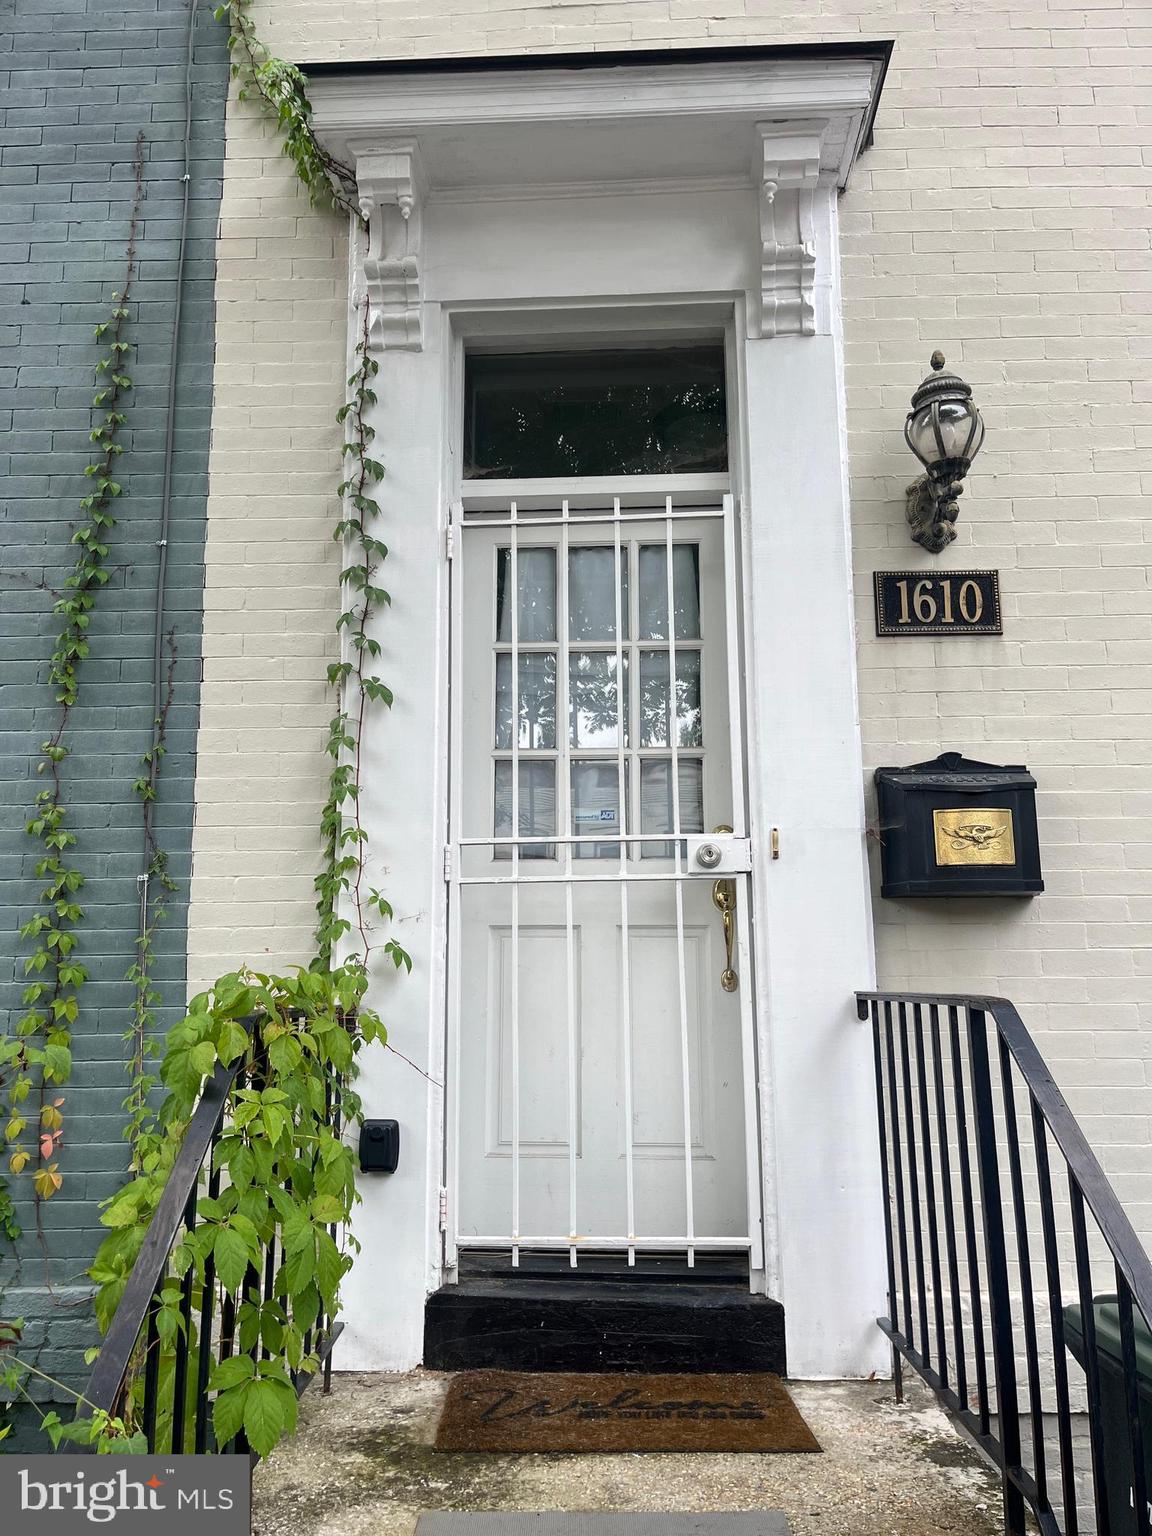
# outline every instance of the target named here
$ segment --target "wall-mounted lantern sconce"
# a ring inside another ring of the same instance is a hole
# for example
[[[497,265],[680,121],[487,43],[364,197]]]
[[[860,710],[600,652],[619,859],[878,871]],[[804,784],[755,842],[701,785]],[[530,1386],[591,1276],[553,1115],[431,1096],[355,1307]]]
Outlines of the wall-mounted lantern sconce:
[[[931,553],[940,553],[955,537],[955,525],[963,480],[984,439],[984,423],[972,400],[972,389],[956,374],[941,371],[946,361],[942,352],[935,351],[931,356],[932,373],[925,378],[914,393],[905,427],[906,443],[928,472],[907,488],[906,512],[912,539]]]

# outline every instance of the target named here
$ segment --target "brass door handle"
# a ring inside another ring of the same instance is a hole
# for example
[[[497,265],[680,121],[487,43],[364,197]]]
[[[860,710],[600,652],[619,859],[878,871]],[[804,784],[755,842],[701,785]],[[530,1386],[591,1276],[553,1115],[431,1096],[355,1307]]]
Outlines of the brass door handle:
[[[738,976],[733,967],[732,962],[735,931],[736,889],[735,880],[721,878],[714,882],[712,890],[712,901],[721,915],[725,945],[726,963],[720,979],[721,988],[728,993],[736,992],[739,984]],[[725,825],[720,825],[714,828],[715,833],[731,833],[732,827]]]
[[[714,882],[711,899],[721,914],[725,942],[726,964],[720,979],[721,988],[728,993],[736,991],[739,983],[737,974],[732,966],[735,920],[736,894],[735,881],[731,879],[719,879]]]

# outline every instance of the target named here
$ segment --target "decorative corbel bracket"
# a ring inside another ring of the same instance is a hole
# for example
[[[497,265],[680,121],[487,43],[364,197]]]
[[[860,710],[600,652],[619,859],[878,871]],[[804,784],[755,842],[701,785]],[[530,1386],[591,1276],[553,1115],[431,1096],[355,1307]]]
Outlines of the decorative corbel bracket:
[[[780,123],[758,122],[753,157],[753,180],[759,192],[761,271],[759,316],[752,315],[752,335],[762,337],[792,334],[813,335],[817,331],[816,294],[817,261],[814,204],[819,179],[824,122]]]
[[[369,338],[380,349],[422,350],[422,221],[424,190],[417,145],[410,141],[387,141],[354,147],[360,212],[368,224],[368,244],[362,263],[363,279],[369,305]]]

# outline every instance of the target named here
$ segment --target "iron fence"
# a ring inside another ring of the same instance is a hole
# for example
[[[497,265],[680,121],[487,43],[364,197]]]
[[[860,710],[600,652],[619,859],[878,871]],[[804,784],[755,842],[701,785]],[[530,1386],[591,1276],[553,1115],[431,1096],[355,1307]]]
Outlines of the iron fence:
[[[913,1367],[996,1466],[1002,1480],[1005,1532],[1020,1536],[1030,1512],[1044,1536],[1149,1536],[1149,1515],[1141,1418],[1137,1334],[1143,1343],[1152,1313],[1152,1266],[1099,1162],[1014,1006],[1001,998],[862,991],[857,996],[859,1017],[872,1022],[887,1256],[888,1313],[877,1322],[891,1342],[898,1396],[903,1360]],[[1118,1345],[1100,1338],[1097,1317],[1110,1318],[1114,1303]],[[1100,1289],[1113,1293],[1099,1312]]]

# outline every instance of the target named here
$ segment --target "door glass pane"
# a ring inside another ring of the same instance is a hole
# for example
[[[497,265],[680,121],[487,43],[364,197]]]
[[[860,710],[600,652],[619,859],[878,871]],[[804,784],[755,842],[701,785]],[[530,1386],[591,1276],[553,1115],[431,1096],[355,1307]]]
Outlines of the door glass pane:
[[[617,761],[581,761],[572,763],[572,799],[573,833],[578,834],[596,827],[616,837],[622,831],[619,814],[619,775]],[[574,857],[579,858],[619,858],[619,842],[581,843],[574,845]]]
[[[553,761],[530,760],[519,764],[519,836],[556,833],[555,765]],[[512,835],[512,763],[506,759],[495,763],[494,825],[493,831],[496,837]],[[520,858],[556,858],[555,844],[520,844]],[[505,843],[494,848],[494,858],[511,860],[511,847]]]
[[[615,651],[571,652],[570,657],[569,689],[570,693],[570,744],[577,748],[609,748],[618,746],[619,709],[617,695],[617,655]],[[628,727],[627,711],[629,655],[626,651],[622,656],[625,699],[625,732]]]
[[[611,642],[616,640],[616,605],[613,589],[613,577],[616,555],[614,546],[571,548],[569,560],[569,635],[572,640]],[[628,637],[628,550],[623,547],[620,552],[621,618],[622,638]]]
[[[518,745],[521,749],[554,749],[556,745],[556,660],[553,652],[519,654]],[[496,712],[495,747],[508,750],[512,745],[512,655],[506,652],[496,656]]]
[[[664,650],[642,650],[640,654],[640,680],[641,746],[670,746],[669,653]],[[676,677],[675,704],[678,747],[702,746],[702,734],[699,650],[678,650],[676,654]]]
[[[641,762],[641,831],[646,833],[674,830],[674,810],[670,759],[646,759]],[[701,833],[703,829],[702,760],[679,758],[678,763],[680,830],[689,833]],[[668,843],[642,843],[641,858],[674,857],[674,844]],[[685,845],[681,843],[681,852],[685,852]]]
[[[525,643],[556,641],[556,552],[554,548],[519,547],[517,553],[517,574],[519,591],[518,642]],[[511,554],[507,547],[497,550],[497,640],[510,643],[512,639],[512,618],[509,597]]]
[[[465,366],[464,477],[501,479],[727,471],[728,467],[724,351],[720,341],[660,348],[556,353],[468,355]]]
[[[667,554],[665,545],[643,545],[639,553],[639,634],[642,639],[668,639],[667,602]],[[699,582],[699,546],[695,544],[674,544],[673,549],[673,591],[677,639],[694,639],[700,637]]]

